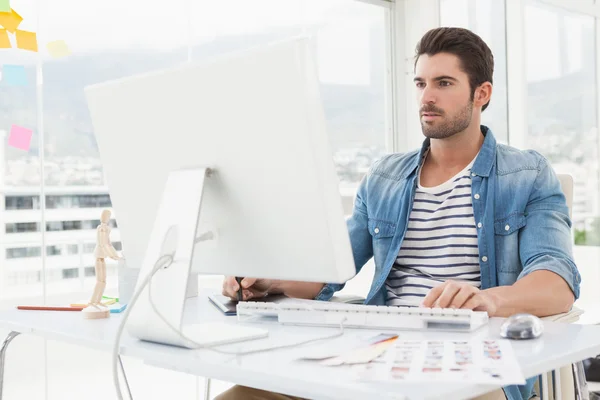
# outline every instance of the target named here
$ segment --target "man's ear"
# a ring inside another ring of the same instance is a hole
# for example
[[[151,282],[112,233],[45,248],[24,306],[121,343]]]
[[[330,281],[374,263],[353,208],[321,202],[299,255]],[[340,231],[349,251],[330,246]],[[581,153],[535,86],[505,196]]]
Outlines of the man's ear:
[[[485,82],[479,86],[476,90],[474,96],[474,102],[476,106],[481,107],[489,102],[492,94],[493,88],[492,84],[489,82]]]

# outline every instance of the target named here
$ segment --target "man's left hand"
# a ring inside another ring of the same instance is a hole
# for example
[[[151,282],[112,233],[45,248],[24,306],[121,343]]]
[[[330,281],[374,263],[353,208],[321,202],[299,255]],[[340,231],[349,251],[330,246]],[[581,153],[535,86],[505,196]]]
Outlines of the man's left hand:
[[[497,310],[497,306],[495,298],[485,291],[479,289],[466,282],[449,280],[431,290],[423,301],[422,306],[431,308],[436,307],[444,308],[467,309],[478,311],[487,311],[489,316],[493,316]]]

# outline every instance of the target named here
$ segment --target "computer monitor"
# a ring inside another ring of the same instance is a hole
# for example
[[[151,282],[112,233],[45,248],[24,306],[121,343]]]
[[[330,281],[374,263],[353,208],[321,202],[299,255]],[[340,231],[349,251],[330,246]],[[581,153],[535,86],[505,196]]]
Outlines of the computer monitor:
[[[345,282],[356,273],[339,191],[339,186],[327,137],[314,56],[314,43],[309,38],[295,38],[265,46],[219,57],[209,61],[126,78],[87,87],[86,94],[103,166],[128,266],[141,268],[167,178],[172,171],[192,167],[210,167],[213,173],[205,182],[197,234],[214,233],[214,240],[199,241],[194,247],[192,270],[198,273],[322,282]]]

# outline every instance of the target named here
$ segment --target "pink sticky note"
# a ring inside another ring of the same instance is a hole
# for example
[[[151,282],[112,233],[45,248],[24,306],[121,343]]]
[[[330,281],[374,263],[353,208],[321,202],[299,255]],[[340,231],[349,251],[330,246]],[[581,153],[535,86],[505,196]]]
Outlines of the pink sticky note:
[[[28,151],[30,147],[33,131],[29,129],[15,125],[12,125],[9,136],[8,141],[8,145],[22,150]]]

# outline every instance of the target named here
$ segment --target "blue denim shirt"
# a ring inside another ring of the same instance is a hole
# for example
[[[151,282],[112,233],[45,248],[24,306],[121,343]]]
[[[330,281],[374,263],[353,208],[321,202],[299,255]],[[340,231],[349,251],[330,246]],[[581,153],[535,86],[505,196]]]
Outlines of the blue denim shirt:
[[[472,201],[475,221],[483,225],[478,231],[478,245],[482,289],[511,284],[536,270],[549,270],[558,274],[568,283],[575,297],[579,297],[580,277],[572,255],[571,223],[565,198],[556,175],[546,159],[535,151],[523,151],[497,143],[489,127],[480,126],[485,139],[472,168]],[[387,155],[374,164],[359,186],[348,227],[357,273],[372,256],[375,262],[374,279],[365,304],[384,305],[386,301],[385,282],[395,261],[407,229],[424,152],[430,147],[428,138],[420,150],[409,153]],[[529,399],[535,378],[530,378],[525,386],[511,386],[503,388],[509,400]],[[343,284],[326,284],[316,300],[329,300],[335,292],[343,288]]]

